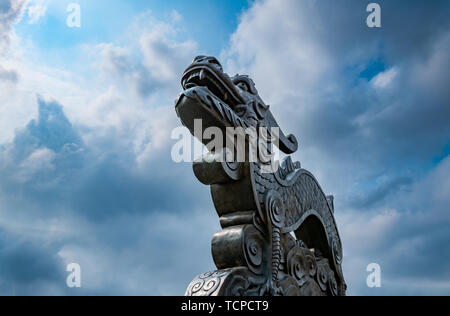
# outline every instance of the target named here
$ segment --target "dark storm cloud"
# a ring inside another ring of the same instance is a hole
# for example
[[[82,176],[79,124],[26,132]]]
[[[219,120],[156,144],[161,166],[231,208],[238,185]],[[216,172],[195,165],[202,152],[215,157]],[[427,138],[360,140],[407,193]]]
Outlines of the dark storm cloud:
[[[382,7],[382,27],[378,29],[367,28],[366,1],[285,1],[282,6],[278,1],[258,1],[244,16],[231,42],[230,51],[225,53],[229,65],[235,72],[249,72],[284,129],[294,133],[299,137],[302,166],[316,173],[326,191],[336,194],[336,214],[344,243],[345,260],[344,266],[349,284],[349,294],[448,293],[450,289],[448,258],[441,259],[441,250],[445,251],[449,240],[448,201],[450,190],[448,186],[448,158],[436,165],[435,157],[441,156],[450,141],[450,96],[448,87],[450,80],[449,68],[450,34],[450,1],[377,1]],[[382,291],[376,292],[366,287],[366,266],[372,262],[379,262],[383,269],[386,283]],[[409,292],[408,283],[417,285]]]
[[[67,146],[78,147],[83,146],[81,138],[73,128],[71,124],[65,115],[61,106],[55,102],[46,102],[39,97],[38,100],[38,119],[29,122],[25,129],[17,132],[14,142],[15,157],[16,161],[20,161],[28,157],[31,152],[39,148],[45,147],[57,153],[63,151]]]
[[[449,1],[438,1],[431,4],[427,1],[379,1],[382,8],[382,26],[379,30],[366,27],[366,3],[361,0],[335,1],[286,1],[282,7],[271,1],[260,1],[249,12],[235,35],[231,50],[237,60],[241,59],[249,63],[248,71],[252,72],[261,91],[270,97],[277,96],[272,108],[294,127],[304,147],[328,147],[336,154],[368,160],[382,161],[387,154],[400,159],[406,154],[422,158],[442,148],[448,140],[446,136],[450,133],[449,94],[446,84],[450,81],[450,73],[442,70],[449,67],[450,32],[448,14],[450,7]],[[382,78],[373,78],[382,71],[392,70],[393,81],[377,90],[372,86],[377,82],[382,83]],[[378,73],[374,72],[373,64],[377,62]],[[365,73],[372,71],[369,78]],[[257,36],[264,33],[264,37]]]
[[[345,238],[344,246],[347,250],[347,275],[351,281],[351,293],[357,294],[376,295],[449,295],[450,291],[449,283],[450,275],[449,261],[450,219],[448,208],[450,202],[449,187],[447,179],[450,175],[450,159],[446,158],[429,176],[409,186],[409,190],[399,191],[386,197],[377,203],[382,205],[377,207],[372,206],[374,217],[369,216],[366,220],[359,223],[361,230],[372,232],[375,236],[366,236],[362,233],[351,233],[356,229],[348,229],[344,226]],[[366,274],[365,269],[368,262],[376,262],[382,266],[382,289],[369,289],[365,283]],[[360,215],[357,207],[356,212],[349,214],[351,223]]]
[[[332,53],[343,56],[347,56],[347,61],[356,55],[362,59],[373,57],[373,53],[378,53],[387,63],[396,63],[412,56],[417,57],[425,57],[429,55],[435,41],[448,31],[450,23],[448,16],[450,5],[448,1],[442,0],[434,1],[432,6],[427,0],[397,1],[382,0],[375,2],[381,5],[382,28],[372,29],[367,27],[366,20],[369,13],[365,11],[369,2],[357,0],[345,0],[340,2],[324,1],[317,1],[310,6],[299,4],[297,8],[307,9],[310,14],[311,30],[321,36],[316,39],[325,45],[335,48]],[[330,28],[335,32],[329,32]],[[361,54],[357,54],[359,49]],[[347,55],[350,51],[352,55]]]
[[[208,222],[214,215],[207,188],[194,181],[191,169],[185,165],[173,164],[170,159],[170,144],[161,152],[157,168],[139,169],[136,162],[136,154],[129,148],[115,144],[113,132],[93,149],[83,141],[78,127],[74,127],[67,118],[61,105],[54,101],[46,101],[38,98],[38,118],[29,122],[25,128],[17,131],[13,142],[0,146],[0,207],[4,210],[0,224],[0,230],[5,223],[20,221],[17,234],[3,235],[0,254],[0,292],[9,295],[13,288],[16,294],[33,294],[32,290],[41,287],[45,294],[76,294],[65,287],[65,265],[69,259],[63,260],[60,254],[68,253],[65,257],[84,265],[86,277],[86,288],[77,292],[88,294],[125,294],[129,293],[148,294],[182,294],[190,278],[201,272],[198,268],[199,261],[193,260],[191,265],[182,264],[181,257],[185,257],[200,245],[208,247],[210,237],[216,229],[215,221]],[[105,270],[114,269],[114,273],[121,275],[123,284],[93,272],[96,268],[88,268],[98,260],[98,248],[109,250],[101,253],[99,265]],[[208,238],[204,238],[204,242],[195,241],[199,225],[203,225]],[[43,226],[38,233],[27,231],[26,227],[33,227],[35,222]],[[211,208],[210,212],[189,215],[205,205]],[[210,269],[209,255],[206,250],[204,260],[205,269]],[[129,282],[142,282],[138,289],[127,288]],[[52,236],[52,224],[57,226],[60,236]],[[74,222],[74,227],[65,229],[65,220]],[[172,282],[164,287],[163,278]],[[155,283],[161,283],[160,287],[150,287]],[[167,261],[172,268],[167,271]],[[184,282],[180,285],[175,277]],[[129,254],[119,260],[123,253]],[[190,271],[189,275],[180,271]]]
[[[100,220],[123,213],[147,213],[155,209],[181,209],[187,200],[191,205],[195,205],[197,199],[201,200],[196,193],[183,190],[185,179],[177,174],[174,170],[178,170],[182,175],[190,171],[180,165],[172,164],[170,157],[170,145],[160,154],[167,159],[164,163],[167,167],[157,169],[148,173],[140,173],[136,164],[136,155],[131,148],[117,148],[117,144],[109,146],[109,142],[114,143],[115,133],[111,133],[109,141],[104,140],[101,148],[90,148],[84,144],[77,130],[66,117],[61,106],[55,102],[46,102],[39,98],[38,119],[27,124],[26,128],[17,132],[12,144],[8,145],[4,152],[10,159],[10,163],[4,171],[9,176],[10,182],[1,184],[11,193],[20,188],[43,212],[49,213],[61,203],[94,220]],[[13,177],[23,169],[24,162],[30,161],[36,163],[36,169],[30,170],[30,176],[24,183]],[[50,156],[45,169],[33,155],[45,149]],[[48,181],[43,191],[41,186],[42,181]],[[171,172],[164,172],[165,168],[171,168]],[[166,176],[173,176],[172,181]],[[166,195],[172,196],[169,200]]]
[[[368,190],[362,197],[356,198],[353,202],[353,208],[361,208],[365,209],[375,205],[385,203],[385,199],[390,196],[397,194],[400,190],[409,188],[413,181],[411,178],[404,177],[400,177],[391,180],[378,186],[372,190]]]
[[[52,283],[57,283],[64,284],[65,280],[64,269],[61,259],[57,256],[58,247],[53,245],[44,245],[31,241],[24,241],[21,236],[16,236],[0,229],[0,292],[3,295],[11,295],[22,294],[27,295],[44,294],[51,294]]]
[[[61,271],[62,265],[57,266],[54,261],[57,261],[57,257],[56,253],[52,253],[47,249],[28,244],[16,245],[10,245],[3,241],[2,251],[1,255],[2,259],[1,270],[1,274],[6,277],[3,282],[13,281],[14,282],[29,284],[41,280],[47,280],[51,281],[57,279],[62,279],[61,277],[62,273],[56,273]]]

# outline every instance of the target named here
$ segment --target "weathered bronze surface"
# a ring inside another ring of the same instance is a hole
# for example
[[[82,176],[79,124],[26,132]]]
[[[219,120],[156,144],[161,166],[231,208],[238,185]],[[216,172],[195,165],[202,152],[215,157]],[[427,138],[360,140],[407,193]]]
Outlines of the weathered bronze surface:
[[[194,173],[201,182],[210,186],[213,200],[223,230],[214,236],[212,242],[212,255],[218,270],[200,275],[188,286],[186,296],[257,296],[266,295],[299,296],[345,295],[346,287],[342,270],[342,247],[334,216],[333,196],[327,197],[312,174],[301,168],[300,163],[294,163],[289,156],[274,173],[261,172],[264,160],[251,161],[248,157],[244,162],[208,162],[208,158],[194,163]],[[203,131],[210,127],[217,127],[224,131],[228,127],[279,127],[268,106],[260,98],[252,80],[248,76],[237,75],[231,78],[223,72],[222,67],[215,57],[198,56],[186,70],[182,78],[183,92],[176,102],[176,111],[182,122],[194,135],[194,120],[201,119]],[[279,150],[290,155],[297,151],[298,145],[295,136],[279,132]]]

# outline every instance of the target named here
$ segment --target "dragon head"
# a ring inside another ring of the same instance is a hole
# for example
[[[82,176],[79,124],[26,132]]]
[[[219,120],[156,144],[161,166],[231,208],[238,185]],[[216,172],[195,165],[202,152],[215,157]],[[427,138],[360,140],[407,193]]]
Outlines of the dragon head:
[[[182,122],[191,132],[195,136],[194,120],[201,119],[203,131],[210,127],[217,127],[223,130],[229,127],[246,129],[252,127],[279,128],[269,108],[260,97],[252,79],[244,75],[238,75],[231,77],[224,72],[221,64],[215,57],[199,56],[194,59],[192,64],[184,71],[182,78],[182,86],[184,91],[176,102],[176,111]],[[279,130],[278,141],[279,149],[288,155],[297,151],[298,144],[294,135],[285,136],[283,132]]]

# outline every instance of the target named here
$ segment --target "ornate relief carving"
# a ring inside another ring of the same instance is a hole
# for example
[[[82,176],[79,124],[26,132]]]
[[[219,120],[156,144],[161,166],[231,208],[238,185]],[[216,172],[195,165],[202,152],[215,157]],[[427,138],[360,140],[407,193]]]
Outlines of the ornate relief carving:
[[[218,270],[200,275],[188,287],[185,295],[192,296],[293,295],[297,296],[324,295],[345,295],[346,287],[342,271],[342,247],[334,216],[333,198],[326,196],[314,176],[288,157],[275,173],[263,173],[260,166],[267,164],[266,160],[239,162],[212,162],[210,158],[194,163],[194,173],[203,184],[210,185],[213,199],[223,230],[214,235],[212,243],[213,258]],[[176,102],[176,111],[182,122],[194,135],[194,120],[201,119],[203,129],[214,127],[224,130],[228,127],[279,127],[269,108],[259,96],[253,81],[247,76],[238,75],[232,78],[225,74],[219,62],[214,57],[198,56],[183,74],[182,85],[185,90]],[[286,154],[294,153],[298,147],[296,137],[279,132],[279,148]]]

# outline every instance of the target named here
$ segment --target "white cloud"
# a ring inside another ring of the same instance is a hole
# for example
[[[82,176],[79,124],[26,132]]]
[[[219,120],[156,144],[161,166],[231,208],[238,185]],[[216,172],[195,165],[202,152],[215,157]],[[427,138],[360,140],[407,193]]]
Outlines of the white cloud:
[[[384,72],[380,73],[371,80],[371,84],[376,88],[386,88],[390,86],[397,76],[398,72],[397,68],[392,68]]]
[[[344,245],[354,253],[365,252],[370,248],[376,248],[380,243],[384,243],[386,234],[401,223],[401,215],[395,210],[389,210],[381,212],[378,209],[377,212],[368,214],[363,212],[359,213],[355,212],[346,212],[338,216],[340,220],[340,230],[343,236],[345,236]]]
[[[172,22],[177,23],[183,20],[183,16],[176,10],[172,10],[171,14]]]
[[[140,43],[144,56],[144,63],[151,73],[154,73],[156,78],[164,83],[177,81],[180,73],[192,59],[192,56],[195,52],[197,45],[195,42],[189,40],[180,42],[170,39],[177,31],[167,24],[157,24],[149,31],[144,33],[140,39]]]
[[[297,1],[285,1],[282,6],[276,1],[258,1],[241,17],[241,21],[236,31],[232,36],[230,49],[223,53],[223,57],[227,59],[227,70],[233,72],[243,72],[248,73],[257,80],[256,83],[265,98],[277,104],[281,102],[280,96],[293,95],[303,95],[304,100],[312,93],[311,88],[317,86],[319,80],[329,72],[332,66],[329,54],[316,40],[314,32],[310,26],[308,14],[309,2],[300,5]]]
[[[0,54],[6,54],[10,43],[13,31],[12,27],[21,20],[25,9],[27,4],[28,4],[29,0],[3,0],[0,6]]]

